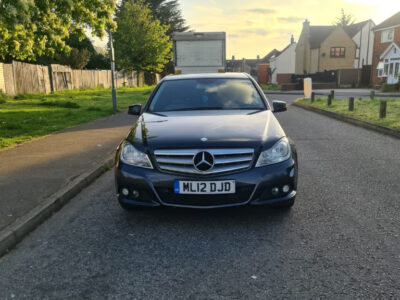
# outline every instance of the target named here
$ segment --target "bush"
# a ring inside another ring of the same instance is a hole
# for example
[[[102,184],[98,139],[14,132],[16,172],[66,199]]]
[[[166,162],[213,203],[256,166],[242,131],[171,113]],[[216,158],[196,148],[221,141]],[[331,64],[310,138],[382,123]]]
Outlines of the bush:
[[[396,84],[383,84],[382,88],[382,92],[393,92],[398,91],[398,85]]]

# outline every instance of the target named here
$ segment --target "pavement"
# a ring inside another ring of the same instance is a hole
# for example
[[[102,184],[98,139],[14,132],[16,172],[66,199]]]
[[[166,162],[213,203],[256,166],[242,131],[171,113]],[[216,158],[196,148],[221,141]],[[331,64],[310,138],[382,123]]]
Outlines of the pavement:
[[[125,113],[121,113],[55,133],[20,145],[0,151],[0,230],[13,223],[40,204],[45,200],[85,172],[103,162],[113,154],[118,144],[128,132],[136,118]]]
[[[374,89],[333,89],[335,92],[335,98],[340,99],[347,99],[350,97],[355,97],[356,99],[360,98],[370,98],[370,92]],[[291,95],[304,96],[304,92],[299,90],[289,91],[271,91],[268,90],[264,91],[267,95]],[[391,98],[400,99],[400,92],[383,93],[381,92],[375,91],[375,98]],[[330,93],[331,89],[317,89],[313,92],[318,96],[326,96]]]
[[[96,299],[100,298],[119,299],[311,299],[318,298],[341,299],[400,299],[400,175],[399,140],[344,123],[327,117],[290,106],[287,112],[277,115],[286,132],[296,143],[299,156],[299,189],[295,206],[288,212],[269,208],[243,208],[200,211],[179,209],[161,209],[126,212],[120,208],[115,197],[113,172],[107,172],[27,237],[11,252],[0,259],[0,299],[58,299],[75,298]],[[297,96],[280,95],[279,99],[291,102]]]

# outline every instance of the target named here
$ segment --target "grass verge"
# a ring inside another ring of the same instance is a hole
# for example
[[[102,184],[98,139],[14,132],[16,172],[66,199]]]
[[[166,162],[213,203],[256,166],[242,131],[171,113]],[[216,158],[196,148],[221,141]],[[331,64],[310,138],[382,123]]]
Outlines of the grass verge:
[[[281,89],[281,87],[279,85],[270,83],[268,84],[262,84],[261,87],[263,90],[277,91],[280,91]]]
[[[22,143],[36,137],[38,137],[76,125],[90,121],[113,114],[111,98],[111,89],[96,88],[95,89],[79,90],[69,90],[52,94],[25,94],[12,98],[0,94],[0,149],[6,147],[16,144]],[[133,88],[129,87],[126,87],[117,89],[117,100],[118,110],[122,111],[132,104],[142,104],[146,102],[154,87]]]
[[[379,116],[380,99],[371,100],[369,99],[355,100],[354,107],[354,111],[348,111],[348,100],[333,99],[331,107],[327,105],[327,98],[316,98],[313,104],[309,99],[299,99],[296,101],[302,104],[309,105],[321,109],[337,113],[355,118],[384,126],[395,129],[400,130],[400,100],[387,100],[387,113],[386,118],[380,119]]]

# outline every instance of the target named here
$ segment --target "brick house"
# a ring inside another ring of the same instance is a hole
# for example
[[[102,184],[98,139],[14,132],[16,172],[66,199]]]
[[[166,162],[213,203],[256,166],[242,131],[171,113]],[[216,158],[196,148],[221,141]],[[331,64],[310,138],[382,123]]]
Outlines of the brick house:
[[[390,84],[394,84],[398,82],[398,77],[400,74],[400,11],[394,15],[381,23],[374,28],[375,35],[373,55],[372,78],[372,82],[375,84],[386,82]]]
[[[305,20],[299,40],[296,47],[296,62],[295,73],[300,74],[322,72],[327,70],[350,69],[358,69],[365,65],[371,65],[372,61],[373,37],[373,33],[372,29],[375,25],[371,19],[344,27],[340,26],[310,26],[309,20]]]

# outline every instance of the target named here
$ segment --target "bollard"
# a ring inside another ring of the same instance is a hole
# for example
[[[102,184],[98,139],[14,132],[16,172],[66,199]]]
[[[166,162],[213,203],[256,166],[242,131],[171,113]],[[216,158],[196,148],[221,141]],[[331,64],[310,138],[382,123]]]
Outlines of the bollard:
[[[373,89],[370,93],[370,99],[373,100],[374,100],[375,96],[375,92]]]
[[[354,111],[354,97],[350,97],[349,99],[348,108],[349,111]]]
[[[332,103],[332,97],[330,93],[328,96],[327,103],[327,104],[329,107]]]
[[[335,93],[333,89],[332,91],[331,89],[330,94],[332,98],[333,99],[334,99],[334,95]]]
[[[385,118],[386,117],[387,101],[381,100],[380,103],[379,117],[381,118]]]
[[[315,94],[313,91],[311,94],[311,102],[313,103],[315,100]]]

